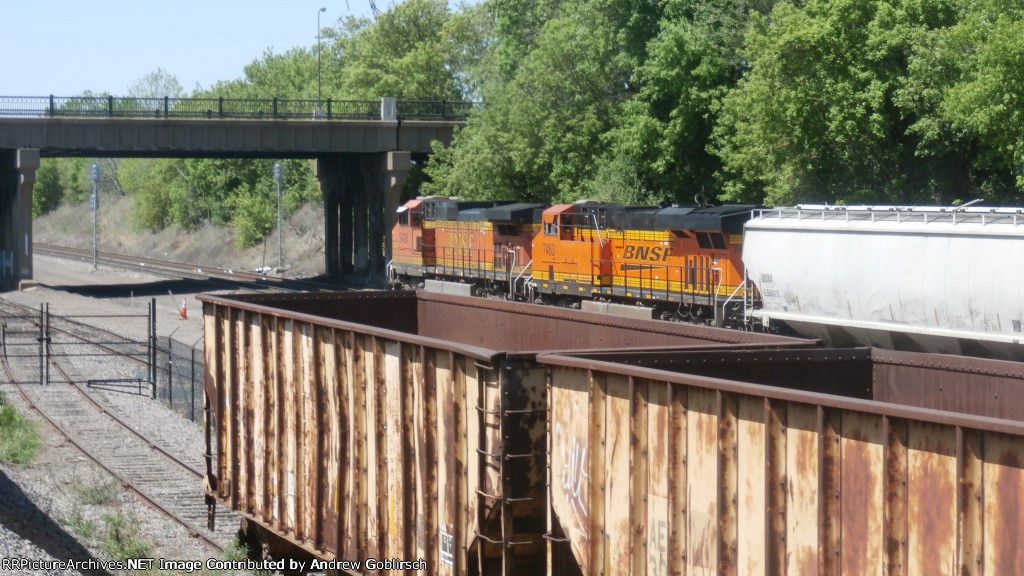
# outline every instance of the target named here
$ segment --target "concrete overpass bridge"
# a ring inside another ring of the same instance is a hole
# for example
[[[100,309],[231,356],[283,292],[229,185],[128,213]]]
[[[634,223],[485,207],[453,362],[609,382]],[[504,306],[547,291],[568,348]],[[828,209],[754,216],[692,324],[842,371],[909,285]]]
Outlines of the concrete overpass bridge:
[[[433,140],[450,143],[455,129],[464,124],[472,103],[437,101],[404,101],[386,97],[378,101],[182,99],[161,98],[151,99],[100,97],[57,98],[51,97],[0,97],[0,289],[10,289],[32,276],[32,192],[40,157],[103,157],[315,158],[316,172],[323,194],[326,218],[325,243],[326,271],[334,274],[369,275],[382,271],[391,251],[387,238],[412,161],[427,157]]]

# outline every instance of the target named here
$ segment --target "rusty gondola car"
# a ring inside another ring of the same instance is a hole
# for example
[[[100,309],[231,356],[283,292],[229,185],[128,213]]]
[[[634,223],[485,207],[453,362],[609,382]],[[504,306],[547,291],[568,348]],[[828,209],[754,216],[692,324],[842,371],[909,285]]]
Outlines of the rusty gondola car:
[[[219,447],[209,470],[216,497],[246,517],[249,531],[275,551],[283,544],[322,559],[425,559],[432,575],[545,573],[548,541],[562,532],[547,530],[546,369],[535,361],[542,350],[696,346],[743,347],[812,346],[811,341],[683,324],[628,319],[534,305],[440,295],[420,291],[248,296],[199,296],[204,305],[206,348],[206,395],[213,415],[208,429]],[[569,567],[576,564],[566,552],[563,558]]]
[[[813,341],[423,292],[200,297],[206,314],[207,392],[219,448],[210,470],[217,497],[245,516],[253,533],[324,559],[425,559],[430,574],[625,574],[650,576],[664,574],[1024,574],[1018,527],[1024,526],[1024,403],[1024,365],[1012,362],[868,349],[822,349]]]
[[[1003,361],[861,348],[770,351],[662,351],[643,353],[542,354],[537,361],[550,367],[549,430],[552,478],[549,501],[583,574],[709,574],[732,576],[752,574],[937,575],[1024,574],[1021,532],[1024,514],[1024,364]]]

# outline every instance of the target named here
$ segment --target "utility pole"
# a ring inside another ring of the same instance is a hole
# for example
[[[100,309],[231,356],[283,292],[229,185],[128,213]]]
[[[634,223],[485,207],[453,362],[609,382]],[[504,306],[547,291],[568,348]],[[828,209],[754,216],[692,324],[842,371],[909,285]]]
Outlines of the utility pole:
[[[273,168],[273,173],[277,186],[277,218],[278,240],[278,269],[284,269],[283,260],[283,234],[281,208],[282,185],[283,177],[283,165],[279,162],[275,162]]]
[[[320,15],[326,11],[326,7],[321,7],[317,14],[317,101],[315,113],[315,116],[318,120],[324,116],[321,104],[322,100],[321,93],[322,77],[321,54],[321,38]]]
[[[100,170],[98,164],[91,165],[91,180],[93,184],[93,190],[91,199],[91,203],[93,212],[93,270],[97,270],[98,238],[98,221],[99,199],[99,192]]]

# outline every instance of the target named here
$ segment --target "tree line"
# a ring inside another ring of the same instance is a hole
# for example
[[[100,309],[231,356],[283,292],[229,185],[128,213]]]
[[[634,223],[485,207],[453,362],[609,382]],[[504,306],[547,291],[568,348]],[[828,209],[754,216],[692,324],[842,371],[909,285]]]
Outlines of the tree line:
[[[324,98],[373,100],[385,95],[411,99],[479,100],[481,104],[449,147],[436,146],[430,162],[416,168],[407,193],[549,202],[587,198],[626,203],[691,202],[697,194],[718,202],[751,202],[772,205],[802,202],[943,204],[979,198],[998,203],[1016,203],[1024,186],[1024,85],[1024,2],[1008,0],[749,0],[738,2],[695,0],[493,0],[453,7],[440,0],[407,0],[371,19],[346,17],[323,29],[322,88]],[[173,224],[188,230],[206,221],[236,226],[242,243],[258,242],[272,227],[273,185],[269,161],[199,160],[120,160],[107,171],[123,193],[137,195],[135,220],[140,227],[156,229]],[[268,51],[245,68],[242,78],[224,81],[191,96],[237,98],[317,98],[317,45],[278,54]],[[82,198],[87,171],[70,160],[44,162],[37,187],[41,212],[63,198]],[[288,210],[319,196],[309,161],[288,162]],[[132,87],[132,96],[180,96],[183,92],[174,78],[159,70]]]

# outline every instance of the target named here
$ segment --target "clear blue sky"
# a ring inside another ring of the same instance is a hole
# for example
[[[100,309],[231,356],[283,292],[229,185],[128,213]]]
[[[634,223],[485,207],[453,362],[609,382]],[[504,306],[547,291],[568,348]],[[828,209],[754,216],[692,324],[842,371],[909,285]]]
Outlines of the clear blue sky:
[[[100,0],[92,3],[79,0],[0,0],[0,53],[0,96],[75,96],[87,90],[123,96],[134,83],[159,67],[176,77],[188,94],[199,85],[207,89],[217,81],[241,78],[244,66],[261,57],[268,48],[280,54],[296,46],[310,48],[316,45],[318,8],[327,7],[320,19],[322,27],[331,26],[347,15],[372,16],[370,0],[321,0]],[[375,0],[378,8],[385,11],[392,6],[392,0]]]

